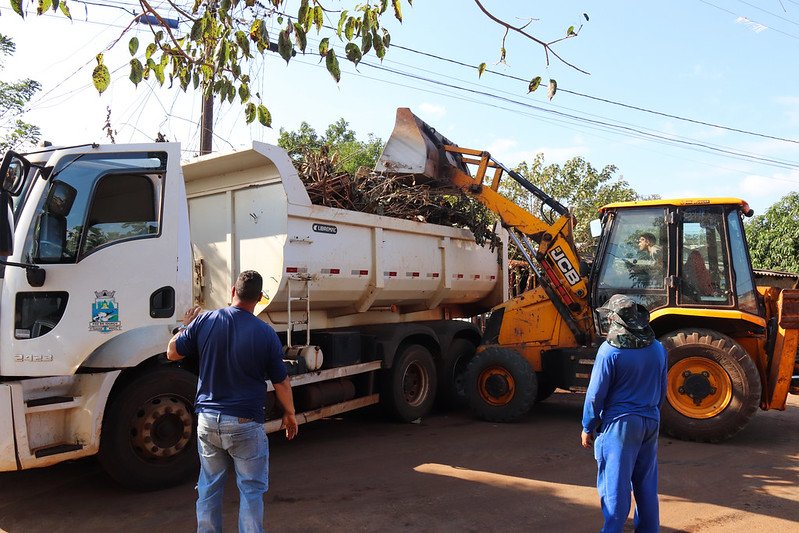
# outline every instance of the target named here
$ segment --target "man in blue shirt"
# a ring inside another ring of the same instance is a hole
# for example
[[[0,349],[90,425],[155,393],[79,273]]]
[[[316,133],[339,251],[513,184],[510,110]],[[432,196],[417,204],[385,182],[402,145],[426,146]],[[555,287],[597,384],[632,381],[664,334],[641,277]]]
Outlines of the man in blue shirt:
[[[599,311],[607,317],[609,323],[606,341],[599,348],[592,372],[583,410],[581,441],[584,448],[593,447],[598,466],[597,487],[605,521],[602,532],[621,532],[631,507],[631,486],[636,499],[635,532],[655,532],[659,530],[659,513],[657,479],[657,444],[660,416],[660,406],[665,398],[667,382],[667,353],[649,325],[649,312],[625,295],[613,295]]]
[[[283,360],[282,346],[274,330],[252,314],[262,294],[262,277],[255,271],[241,272],[232,290],[232,303],[229,307],[202,314],[199,307],[187,311],[183,320],[184,325],[169,342],[166,355],[171,361],[186,358],[199,359],[199,377],[195,408],[198,415],[198,446],[201,467],[198,485],[197,516],[199,532],[218,532],[222,530],[222,514],[223,492],[229,461],[234,465],[240,495],[239,518],[239,532],[262,532],[264,510],[263,497],[268,488],[268,443],[265,431],[266,380],[272,381],[277,399],[283,408],[283,422],[288,440],[294,439],[298,431],[291,388]]]

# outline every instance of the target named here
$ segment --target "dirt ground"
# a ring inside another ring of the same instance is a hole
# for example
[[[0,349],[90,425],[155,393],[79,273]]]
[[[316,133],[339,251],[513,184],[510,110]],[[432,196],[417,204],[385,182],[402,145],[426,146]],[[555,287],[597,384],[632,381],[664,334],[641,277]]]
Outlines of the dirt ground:
[[[591,452],[578,446],[582,396],[559,393],[540,405],[520,423],[503,425],[476,421],[466,412],[435,413],[418,424],[399,425],[385,420],[378,409],[302,426],[297,440],[288,443],[282,435],[272,437],[271,487],[267,497],[267,526],[273,532],[354,531],[597,531],[602,524],[594,484],[596,467]],[[746,429],[729,442],[719,445],[688,443],[660,437],[661,522],[663,531],[713,532],[796,531],[799,527],[799,398],[793,396],[786,412],[759,412]],[[133,493],[119,487],[104,476],[96,461],[90,459],[39,470],[0,474],[0,528],[10,532],[181,532],[194,530],[194,482],[154,493]],[[225,530],[236,531],[237,491],[231,481],[226,492]]]

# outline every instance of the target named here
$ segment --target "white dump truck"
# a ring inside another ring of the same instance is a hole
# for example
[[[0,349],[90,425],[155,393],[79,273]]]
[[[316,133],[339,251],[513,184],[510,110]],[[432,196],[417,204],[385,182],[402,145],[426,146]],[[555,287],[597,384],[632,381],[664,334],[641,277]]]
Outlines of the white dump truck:
[[[96,454],[110,475],[127,486],[149,489],[176,483],[196,473],[193,404],[196,385],[195,368],[165,360],[165,345],[184,310],[197,302],[208,310],[228,305],[231,287],[240,270],[256,269],[264,276],[264,299],[255,312],[278,331],[284,342],[301,423],[381,402],[400,420],[411,421],[427,414],[435,397],[451,403],[459,399],[458,379],[479,341],[479,330],[464,318],[489,309],[507,298],[506,261],[502,249],[479,246],[467,230],[313,205],[286,152],[262,142],[232,153],[202,157],[181,166],[179,144],[157,143],[142,145],[84,145],[24,155],[7,153],[0,169],[5,216],[0,216],[1,295],[0,332],[0,472],[29,469]],[[268,431],[278,430],[281,416],[267,394]]]

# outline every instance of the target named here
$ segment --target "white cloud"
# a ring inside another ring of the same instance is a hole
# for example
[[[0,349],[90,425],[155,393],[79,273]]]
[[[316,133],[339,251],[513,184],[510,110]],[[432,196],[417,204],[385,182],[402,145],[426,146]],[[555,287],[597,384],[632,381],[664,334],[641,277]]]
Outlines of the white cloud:
[[[434,119],[441,118],[445,115],[447,111],[445,107],[441,105],[429,103],[425,102],[425,103],[420,104],[418,108],[421,115],[422,115],[426,118],[432,118]]]
[[[523,161],[532,162],[539,153],[544,154],[546,164],[562,163],[576,156],[586,156],[590,151],[589,147],[579,145],[567,147],[540,147],[529,149],[523,149],[519,147],[519,143],[515,139],[499,138],[490,143],[487,147],[487,149],[495,159],[511,167],[515,166]]]

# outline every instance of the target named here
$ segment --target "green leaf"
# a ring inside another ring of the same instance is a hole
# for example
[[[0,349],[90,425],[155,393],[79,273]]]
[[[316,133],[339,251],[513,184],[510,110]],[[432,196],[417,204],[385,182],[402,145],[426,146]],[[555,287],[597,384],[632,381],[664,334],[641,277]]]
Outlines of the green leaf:
[[[300,51],[304,54],[307,46],[307,37],[305,29],[300,25],[295,23],[294,26],[295,40]]]
[[[328,71],[331,75],[335,79],[337,83],[340,81],[340,70],[339,63],[334,50],[331,49],[326,56],[326,66]]]
[[[348,43],[345,48],[346,54],[347,59],[356,65],[356,67],[362,58],[362,54],[360,48],[354,43]]]
[[[139,44],[138,38],[136,37],[132,37],[129,42],[129,51],[131,56],[135,56],[137,52]]]
[[[319,52],[320,56],[325,57],[328,52],[329,48],[329,38],[325,37],[320,41],[319,48]]]
[[[48,10],[52,8],[52,0],[38,0],[37,13],[37,15],[41,15]]]
[[[66,2],[66,0],[62,0],[59,5],[59,8],[63,15],[67,17],[68,19],[72,20],[71,13],[68,6]]]
[[[385,56],[386,50],[382,38],[379,34],[373,32],[373,46],[375,51],[375,55],[382,60]]]
[[[352,17],[349,17],[346,24],[344,33],[347,40],[350,41],[353,39],[355,28],[355,23],[356,19]]]
[[[131,69],[129,77],[130,81],[134,83],[137,86],[142,80],[143,66],[139,60],[133,57],[130,62]]]
[[[584,17],[586,21],[589,21],[589,17],[587,13],[583,13],[583,17]]]
[[[567,30],[566,32],[566,36],[569,37],[576,35],[574,26],[570,26]]]
[[[388,0],[381,0],[380,12],[381,16],[386,10],[388,6]]]
[[[15,13],[17,13],[20,17],[24,18],[24,12],[22,6],[22,0],[12,0],[10,1],[12,9]]]
[[[190,36],[193,41],[197,41],[201,40],[206,26],[206,21],[204,17],[201,17],[196,20],[192,26]]]
[[[256,108],[255,104],[251,102],[246,105],[245,110],[245,119],[247,124],[251,123],[255,120],[256,116]]]
[[[480,78],[485,71],[487,67],[486,63],[484,62],[478,66],[478,77]]]
[[[392,0],[393,9],[394,9],[395,18],[401,23],[402,23],[401,0]]]
[[[243,31],[240,30],[235,33],[235,39],[237,44],[245,57],[250,58],[251,56],[250,51],[250,47],[248,37]]]
[[[370,51],[372,47],[372,38],[371,33],[364,33],[362,37],[361,50],[364,55]]]
[[[281,31],[279,35],[278,44],[278,51],[282,58],[288,63],[292,56],[292,52],[293,48],[291,41],[290,35],[290,31],[287,27],[287,29]]]
[[[267,127],[271,127],[271,115],[267,108],[264,105],[260,104],[257,107],[257,112],[258,120],[263,126]]]
[[[345,22],[348,20],[347,15],[347,10],[343,10],[341,14],[338,24],[337,29],[337,35],[340,39]]]
[[[239,86],[238,93],[240,98],[241,104],[245,103],[249,100],[251,95],[248,84],[243,83]]]
[[[93,84],[101,95],[108,87],[110,83],[110,74],[107,67],[103,63],[103,54],[98,54],[96,58],[98,65],[93,69],[92,76]]]
[[[557,84],[556,80],[552,79],[549,80],[548,91],[548,96],[549,100],[552,100],[557,90]]]
[[[321,29],[324,23],[324,14],[323,10],[321,6],[317,5],[313,11],[313,22],[316,27],[318,33]]]
[[[297,19],[299,24],[304,24],[308,18],[309,9],[309,5],[308,0],[302,0],[299,6]]]
[[[147,47],[145,53],[145,57],[146,59],[150,59],[157,49],[157,47],[154,43],[150,43]]]
[[[536,91],[539,87],[541,83],[542,79],[541,76],[537,76],[531,80],[528,86],[528,93]]]
[[[164,67],[160,64],[155,66],[152,70],[155,75],[156,79],[161,86],[163,85],[165,80],[164,75]]]

